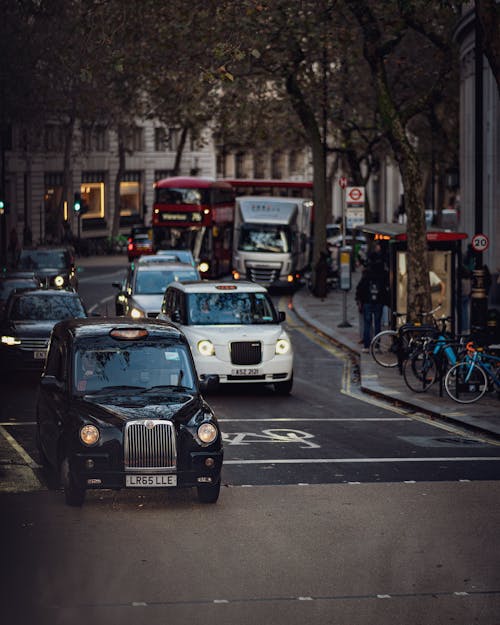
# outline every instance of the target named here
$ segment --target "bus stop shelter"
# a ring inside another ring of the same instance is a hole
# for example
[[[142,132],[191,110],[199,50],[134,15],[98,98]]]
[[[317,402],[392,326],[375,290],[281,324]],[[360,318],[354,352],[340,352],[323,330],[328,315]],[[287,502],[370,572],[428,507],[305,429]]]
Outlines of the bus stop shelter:
[[[439,228],[429,227],[426,232],[429,270],[431,286],[432,308],[436,307],[441,301],[441,307],[438,312],[439,316],[452,317],[451,330],[462,331],[461,283],[459,270],[462,264],[462,243],[468,236],[467,234]],[[407,241],[406,224],[392,223],[372,223],[358,226],[357,230],[364,233],[369,242],[369,247],[373,247],[374,242],[380,243],[389,272],[390,301],[389,305],[390,311],[389,319],[392,327],[396,326],[397,321],[392,312],[407,313]]]

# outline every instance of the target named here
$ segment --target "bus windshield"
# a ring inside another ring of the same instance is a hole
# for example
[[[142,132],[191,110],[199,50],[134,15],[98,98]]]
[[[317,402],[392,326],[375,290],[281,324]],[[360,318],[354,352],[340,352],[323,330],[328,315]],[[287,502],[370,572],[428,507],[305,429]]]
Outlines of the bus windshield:
[[[238,247],[239,251],[254,252],[287,253],[291,251],[290,232],[288,226],[257,224],[245,224],[241,227]]]

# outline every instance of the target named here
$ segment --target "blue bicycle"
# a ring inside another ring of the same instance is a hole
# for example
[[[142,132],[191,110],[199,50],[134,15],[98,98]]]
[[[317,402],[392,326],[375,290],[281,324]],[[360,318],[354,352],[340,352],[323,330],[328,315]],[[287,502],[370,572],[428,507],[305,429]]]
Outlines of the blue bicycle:
[[[467,346],[467,355],[463,360],[452,367],[445,376],[445,387],[448,394],[453,400],[463,404],[472,403],[483,397],[488,390],[492,390],[500,391],[500,357],[475,348],[470,342]]]

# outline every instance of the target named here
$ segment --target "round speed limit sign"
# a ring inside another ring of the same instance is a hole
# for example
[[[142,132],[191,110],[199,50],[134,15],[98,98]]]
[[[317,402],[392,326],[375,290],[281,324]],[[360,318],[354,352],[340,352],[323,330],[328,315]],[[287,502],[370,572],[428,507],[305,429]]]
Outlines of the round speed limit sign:
[[[488,249],[489,245],[489,240],[487,236],[483,234],[477,234],[473,236],[471,243],[473,250],[477,252],[484,252]]]

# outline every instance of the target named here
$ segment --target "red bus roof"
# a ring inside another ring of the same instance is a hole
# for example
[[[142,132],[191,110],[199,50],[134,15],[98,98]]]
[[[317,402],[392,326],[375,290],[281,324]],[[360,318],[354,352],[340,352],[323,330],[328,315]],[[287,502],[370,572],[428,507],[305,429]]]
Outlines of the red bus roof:
[[[173,187],[174,188],[228,188],[226,189],[232,188],[230,184],[224,181],[206,177],[206,178],[189,176],[182,177],[181,175],[176,177],[170,177],[159,180],[155,182],[154,187],[165,188]]]

